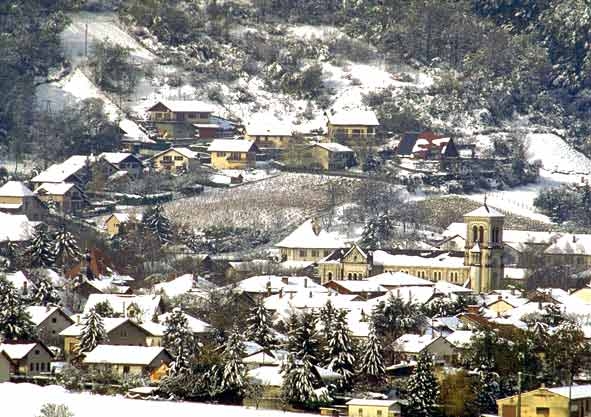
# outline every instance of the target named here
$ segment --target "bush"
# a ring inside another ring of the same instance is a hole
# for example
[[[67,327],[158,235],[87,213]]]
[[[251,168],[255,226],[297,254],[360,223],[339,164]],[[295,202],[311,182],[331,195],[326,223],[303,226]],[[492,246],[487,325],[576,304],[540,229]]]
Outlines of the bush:
[[[41,408],[39,417],[74,417],[74,415],[67,406],[62,404],[58,404],[46,403]]]

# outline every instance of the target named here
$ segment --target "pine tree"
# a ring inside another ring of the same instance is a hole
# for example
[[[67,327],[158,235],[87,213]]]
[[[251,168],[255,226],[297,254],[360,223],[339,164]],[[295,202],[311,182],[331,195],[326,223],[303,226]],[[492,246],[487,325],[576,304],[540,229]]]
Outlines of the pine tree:
[[[58,303],[60,301],[60,297],[57,291],[48,275],[43,271],[38,271],[40,272],[33,283],[34,285],[31,292],[30,298],[33,303],[39,305],[43,305],[43,306],[54,303]]]
[[[5,276],[0,276],[0,336],[3,336],[5,340],[25,339],[24,340],[35,338],[36,332],[30,316],[25,309],[25,303],[23,298],[11,282],[7,280]]]
[[[290,317],[291,327],[288,332],[288,338],[286,346],[288,351],[294,354],[297,360],[307,360],[313,365],[318,364],[321,357],[321,349],[320,342],[317,335],[316,328],[316,321],[314,317],[311,313],[305,312],[296,317],[297,322],[292,321],[295,320]]]
[[[60,261],[60,264],[63,265],[69,260],[77,260],[81,257],[81,253],[75,238],[70,232],[67,232],[63,227],[54,235],[54,254],[55,260]]]
[[[492,366],[484,363],[479,371],[479,378],[474,387],[475,399],[475,404],[480,414],[496,414],[498,410],[496,401],[500,395],[500,386],[496,374],[492,372]]]
[[[337,313],[335,318],[332,331],[327,343],[326,353],[327,359],[331,359],[328,365],[329,369],[343,376],[343,378],[339,383],[339,387],[346,389],[350,387],[354,374],[354,367],[355,359],[352,339],[351,334],[346,321],[346,311],[342,310]]]
[[[166,328],[164,333],[163,344],[173,356],[173,360],[170,371],[172,375],[176,375],[189,372],[191,365],[192,359],[196,354],[197,345],[195,342],[194,336],[189,326],[187,318],[180,308],[175,308],[165,321]]]
[[[318,318],[321,325],[322,334],[325,344],[328,343],[332,330],[333,324],[335,320],[337,313],[329,298],[326,303],[320,310]],[[328,361],[325,362],[328,363]]]
[[[94,309],[98,315],[99,314],[102,317],[110,317],[110,318],[119,316],[119,314],[115,312],[113,308],[108,300],[105,300],[96,304],[95,303]]]
[[[363,352],[360,363],[359,373],[368,379],[369,382],[376,384],[384,379],[386,372],[382,349],[380,341],[376,333],[375,327],[370,323],[368,338],[363,348]]]
[[[221,387],[226,391],[234,392],[240,394],[246,385],[246,368],[242,361],[245,347],[241,336],[238,330],[234,329],[227,340],[224,346],[223,357],[224,362],[222,374]]]
[[[296,361],[292,354],[288,359],[288,364],[283,369],[283,375],[284,379],[281,391],[281,397],[287,402],[294,405],[309,406],[317,400],[314,389],[313,366],[308,360]]]
[[[53,266],[55,262],[54,245],[52,241],[46,225],[42,224],[36,227],[31,243],[27,249],[27,253],[30,257],[31,261],[31,266],[36,267],[49,267]]]
[[[157,237],[161,244],[171,243],[172,239],[172,231],[169,219],[165,215],[163,207],[159,204],[150,208],[145,212],[141,223],[153,234]]]
[[[247,338],[257,343],[261,346],[268,349],[273,349],[277,346],[277,341],[273,334],[273,330],[271,327],[271,316],[269,312],[265,307],[261,298],[250,311],[250,315],[247,320]]]
[[[97,345],[105,343],[107,340],[107,336],[102,318],[93,308],[84,318],[84,323],[81,330],[80,339],[78,346],[78,351],[80,354],[87,353],[95,349]]]
[[[418,358],[416,367],[412,375],[409,377],[407,385],[408,397],[408,411],[407,415],[410,417],[432,417],[435,413],[435,406],[438,400],[439,394],[439,388],[438,383],[433,373],[433,367],[431,354],[427,352],[423,351]]]

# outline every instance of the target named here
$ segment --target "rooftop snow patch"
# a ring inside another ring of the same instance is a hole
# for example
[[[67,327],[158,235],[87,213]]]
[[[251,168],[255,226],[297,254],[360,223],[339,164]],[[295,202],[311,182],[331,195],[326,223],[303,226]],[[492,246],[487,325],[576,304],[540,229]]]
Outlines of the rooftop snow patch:
[[[220,139],[214,139],[208,148],[208,152],[249,152],[254,145],[254,143],[250,141],[244,140]]]
[[[379,126],[379,122],[374,112],[370,110],[340,110],[333,114],[329,114],[328,117],[329,123],[333,125],[339,125],[364,126]]]
[[[34,193],[26,186],[22,182],[18,181],[9,181],[3,185],[0,189],[0,196],[5,197],[29,197],[34,196]]]
[[[307,220],[284,239],[276,245],[276,247],[283,248],[296,248],[319,249],[338,249],[348,247],[347,242],[340,233],[327,231],[319,227],[317,234],[314,230],[313,220]]]
[[[354,151],[350,148],[344,145],[337,143],[323,143],[321,142],[316,144],[316,146],[320,147],[334,153],[353,153]]]
[[[195,100],[160,100],[151,107],[153,107],[159,104],[162,104],[172,112],[186,113],[193,112],[197,113],[201,112],[206,113],[211,113],[215,111],[215,107],[210,104]]]
[[[464,217],[477,217],[498,218],[502,218],[506,216],[493,208],[486,205],[484,205],[466,214],[464,214]]]
[[[34,233],[35,226],[39,223],[30,221],[26,215],[16,215],[0,212],[0,242],[4,242],[8,241],[17,242],[31,240]]]
[[[91,364],[109,363],[114,364],[141,365],[148,365],[152,363],[157,356],[166,351],[163,347],[130,346],[126,345],[98,345],[95,349],[87,353],[84,359],[84,363]]]

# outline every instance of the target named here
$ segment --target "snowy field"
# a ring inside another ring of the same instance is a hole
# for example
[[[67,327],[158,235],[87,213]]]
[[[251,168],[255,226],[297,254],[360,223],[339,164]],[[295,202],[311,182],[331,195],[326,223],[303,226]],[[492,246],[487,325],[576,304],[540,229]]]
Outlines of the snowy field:
[[[69,393],[64,388],[57,386],[40,387],[32,384],[26,384],[0,383],[0,397],[2,401],[2,416],[11,417],[37,417],[43,404],[52,403],[63,404],[70,408],[75,417],[99,417],[110,416],[114,417],[125,416],[159,417],[165,416],[178,417],[204,417],[208,416],[223,417],[262,417],[297,416],[302,417],[311,416],[311,414],[290,413],[274,410],[258,410],[235,406],[229,406],[194,403],[134,400],[117,397],[95,395],[88,393]]]

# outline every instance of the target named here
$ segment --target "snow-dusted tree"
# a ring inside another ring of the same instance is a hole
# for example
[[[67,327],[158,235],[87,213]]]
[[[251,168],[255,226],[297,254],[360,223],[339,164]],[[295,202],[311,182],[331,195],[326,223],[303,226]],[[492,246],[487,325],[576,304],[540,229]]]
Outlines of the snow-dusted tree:
[[[144,214],[142,220],[142,224],[157,237],[161,244],[171,243],[172,239],[172,230],[169,219],[165,215],[163,207],[159,204],[152,207],[149,207]]]
[[[250,311],[250,314],[247,320],[247,337],[248,339],[257,343],[263,347],[271,349],[276,347],[277,341],[273,333],[274,332],[271,326],[271,314],[265,307],[262,299],[260,299]]]
[[[479,377],[474,387],[475,400],[474,398],[475,405],[478,410],[479,414],[496,414],[498,410],[496,401],[500,396],[500,385],[498,379],[498,375],[492,371],[492,367],[488,364],[483,364],[479,370]]]
[[[50,267],[54,265],[55,261],[54,244],[50,234],[46,225],[42,224],[36,227],[31,243],[27,248],[27,254],[29,255],[31,262],[31,266],[36,267]]]
[[[324,306],[320,309],[319,313],[318,320],[320,324],[322,335],[325,343],[327,343],[330,336],[337,312],[329,298]]]
[[[316,320],[311,313],[306,312],[299,314],[296,319],[290,316],[290,324],[288,332],[288,339],[286,345],[286,349],[295,356],[296,360],[307,360],[314,365],[318,363],[321,357],[321,348],[316,329]]]
[[[438,382],[433,373],[433,366],[431,354],[425,351],[423,351],[418,358],[416,367],[413,373],[409,378],[407,384],[408,400],[407,415],[410,417],[432,417],[435,413],[435,409],[439,396],[439,387]]]
[[[245,351],[244,352],[245,347],[240,333],[237,329],[233,329],[224,346],[224,349],[222,357],[224,362],[221,377],[221,386],[224,391],[238,394],[239,396],[241,394],[246,385],[246,367],[242,361]]]
[[[374,384],[378,383],[384,379],[386,372],[381,343],[376,333],[375,327],[370,323],[368,338],[364,345],[359,367],[359,373],[365,377],[369,382]]]
[[[40,411],[40,415],[37,417],[74,417],[74,415],[66,405],[60,404],[47,403],[42,406]]]
[[[354,368],[355,360],[353,344],[350,331],[347,324],[346,318],[347,312],[340,309],[335,317],[332,330],[326,348],[326,357],[331,360],[328,364],[328,368],[344,377],[339,383],[339,387],[346,389],[350,387],[354,374]]]
[[[164,324],[166,328],[164,332],[163,344],[173,356],[173,360],[170,371],[172,375],[176,375],[186,373],[190,370],[192,359],[196,353],[197,346],[187,318],[180,308],[174,308],[172,312],[167,318]]]
[[[80,340],[78,346],[78,353],[87,353],[95,349],[97,345],[104,343],[107,339],[107,335],[104,326],[103,318],[93,309],[84,317],[84,320],[80,335]]]
[[[289,364],[283,367],[283,383],[281,391],[281,396],[283,400],[291,404],[299,406],[309,406],[317,400],[314,388],[313,366],[308,360],[298,361],[291,354],[287,361]]]
[[[32,339],[35,335],[35,328],[28,313],[26,312],[24,299],[11,282],[7,280],[5,276],[0,275],[0,336],[7,340],[24,339]]]
[[[59,265],[63,265],[70,260],[74,261],[80,259],[81,253],[78,244],[74,236],[70,232],[66,231],[63,226],[54,236],[54,252],[55,260],[61,264]]]
[[[52,282],[46,271],[41,269],[42,270],[35,270],[35,275],[31,274],[29,277],[33,282],[33,287],[30,294],[30,299],[34,304],[43,305],[47,305],[52,303],[56,303],[60,301],[60,296]]]
[[[120,314],[116,313],[111,305],[108,300],[104,300],[104,301],[97,303],[94,307],[94,311],[102,317],[118,317],[119,315]]]

